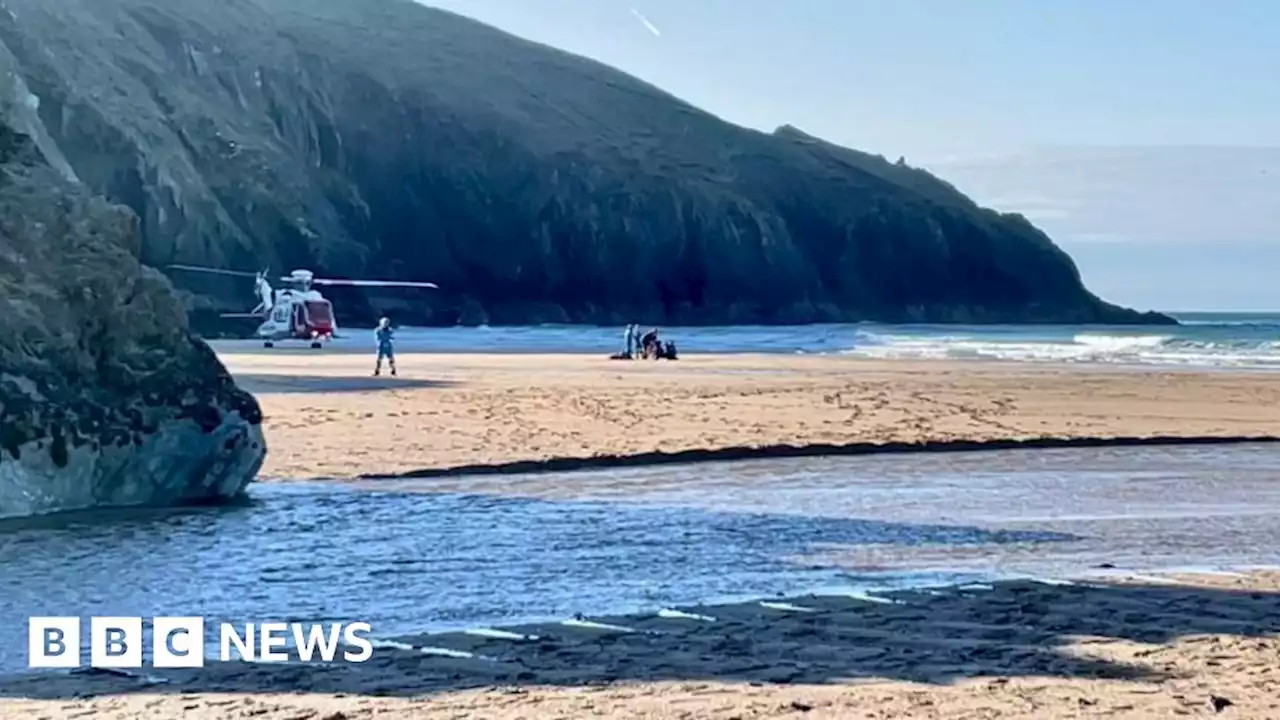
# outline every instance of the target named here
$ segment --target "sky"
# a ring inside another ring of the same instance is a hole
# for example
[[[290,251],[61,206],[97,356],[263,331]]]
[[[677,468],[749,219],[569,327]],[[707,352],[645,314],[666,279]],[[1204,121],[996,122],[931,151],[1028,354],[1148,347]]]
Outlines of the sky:
[[[1025,213],[1075,257],[1087,284],[1109,300],[1143,307],[1227,310],[1280,309],[1280,285],[1258,270],[1259,263],[1280,259],[1280,25],[1280,2],[1263,0],[774,0],[420,0],[471,17],[524,37],[605,62],[737,124],[768,131],[786,123],[834,142],[929,168],[984,204]]]

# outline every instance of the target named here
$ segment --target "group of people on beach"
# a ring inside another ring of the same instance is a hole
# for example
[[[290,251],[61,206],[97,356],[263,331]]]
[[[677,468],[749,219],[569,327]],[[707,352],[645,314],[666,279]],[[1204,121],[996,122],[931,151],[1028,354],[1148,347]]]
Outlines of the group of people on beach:
[[[623,352],[613,357],[617,359],[634,359],[638,354],[641,359],[664,359],[673,360],[677,358],[677,351],[673,341],[662,342],[659,338],[657,327],[641,334],[638,324],[632,323],[627,325],[624,331],[625,348]],[[397,373],[394,350],[394,331],[388,317],[381,317],[374,332],[374,339],[376,347],[376,360],[373,376],[380,376],[384,359],[388,364],[390,375],[395,377]]]
[[[677,354],[674,342],[661,342],[656,327],[641,335],[638,324],[632,323],[627,325],[624,331],[625,348],[623,352],[613,357],[617,359],[634,359],[638,353],[640,359],[677,359]],[[397,373],[394,352],[394,331],[388,317],[381,317],[374,332],[374,338],[377,350],[376,360],[373,376],[381,376],[383,360],[388,362],[390,375],[395,377]]]
[[[624,330],[624,351],[614,358],[621,359],[634,359],[637,354],[643,359],[676,359],[676,349],[674,343],[669,341],[664,343],[659,339],[657,328],[652,328],[647,332],[641,335],[638,324],[632,323],[626,326]]]

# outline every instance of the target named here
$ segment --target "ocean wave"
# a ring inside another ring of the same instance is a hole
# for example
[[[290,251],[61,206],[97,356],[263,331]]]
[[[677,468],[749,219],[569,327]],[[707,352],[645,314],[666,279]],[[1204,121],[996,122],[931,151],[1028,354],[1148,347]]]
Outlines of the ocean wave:
[[[842,350],[840,354],[877,359],[979,359],[1032,362],[1096,363],[1254,368],[1280,368],[1280,340],[1253,337],[1204,339],[1191,336],[1084,332],[1056,337],[1005,335],[916,334],[858,330],[852,347]]]
[[[663,338],[675,341],[683,355],[741,353],[836,354],[885,359],[978,359],[1034,362],[1098,363],[1255,369],[1280,368],[1280,313],[1273,319],[1219,317],[1176,326],[1145,327],[1000,325],[896,325],[872,323],[789,326],[662,327]],[[589,353],[607,355],[623,349],[622,327],[558,326],[402,328],[397,339],[401,352]],[[334,346],[367,352],[370,329],[349,329]],[[254,345],[246,341],[218,342],[220,349]]]

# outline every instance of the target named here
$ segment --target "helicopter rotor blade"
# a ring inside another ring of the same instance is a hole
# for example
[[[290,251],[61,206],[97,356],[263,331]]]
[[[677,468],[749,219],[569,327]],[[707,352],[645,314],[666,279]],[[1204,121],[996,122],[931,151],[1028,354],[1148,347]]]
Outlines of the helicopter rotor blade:
[[[316,285],[370,287],[405,287],[438,289],[438,284],[427,282],[413,282],[370,280],[352,280],[336,279],[314,278],[311,282]]]
[[[258,274],[247,272],[206,267],[174,264],[166,266],[171,269],[217,274],[255,278]]]

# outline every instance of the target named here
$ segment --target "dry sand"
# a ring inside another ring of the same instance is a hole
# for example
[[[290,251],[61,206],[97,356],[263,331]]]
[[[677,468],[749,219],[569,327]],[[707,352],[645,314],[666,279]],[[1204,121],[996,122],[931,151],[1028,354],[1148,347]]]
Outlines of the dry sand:
[[[493,660],[455,659],[402,650],[378,651],[367,664],[301,667],[220,665],[198,671],[163,671],[170,683],[145,687],[135,680],[107,677],[0,682],[0,698],[0,706],[0,717],[153,719],[158,718],[300,720],[376,718],[647,718],[655,720],[779,718],[1166,718],[1183,717],[1280,718],[1280,573],[1183,578],[1176,585],[1130,583],[1055,585],[1028,582],[1004,583],[993,588],[903,592],[890,596],[901,604],[883,604],[852,598],[790,598],[780,607],[745,604],[691,609],[711,619],[637,617],[597,619],[653,634],[549,626],[516,629],[538,633],[540,640],[517,641],[450,634],[411,639],[413,647],[434,646],[466,650]]]
[[[769,446],[1027,438],[1190,437],[1272,436],[1280,426],[1280,374],[1126,370],[984,362],[887,362],[825,357],[773,356],[689,356],[676,362],[616,361],[588,356],[402,354],[399,378],[370,378],[370,356],[303,351],[229,354],[222,357],[241,382],[261,398],[266,416],[269,452],[264,478],[344,477],[564,458]]]

